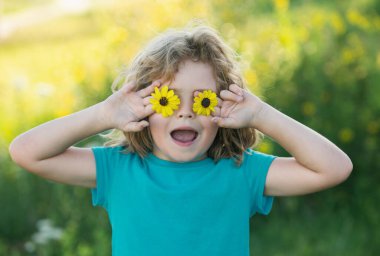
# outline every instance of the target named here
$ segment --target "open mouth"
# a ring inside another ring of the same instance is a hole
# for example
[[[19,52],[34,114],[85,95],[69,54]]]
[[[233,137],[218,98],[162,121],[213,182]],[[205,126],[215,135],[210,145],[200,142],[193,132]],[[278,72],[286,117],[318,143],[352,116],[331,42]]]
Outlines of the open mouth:
[[[183,129],[179,129],[171,132],[170,134],[173,139],[174,140],[182,144],[190,144],[197,138],[198,134],[199,133],[194,130],[187,129],[181,130]]]

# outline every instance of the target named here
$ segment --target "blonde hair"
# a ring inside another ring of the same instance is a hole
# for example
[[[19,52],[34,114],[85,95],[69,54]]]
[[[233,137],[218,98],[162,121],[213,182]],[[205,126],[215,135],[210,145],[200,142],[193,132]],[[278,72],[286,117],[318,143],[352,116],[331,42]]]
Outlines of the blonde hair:
[[[209,26],[196,24],[195,26],[189,25],[182,29],[177,29],[171,28],[155,37],[143,50],[139,52],[128,68],[122,71],[112,85],[112,91],[115,92],[123,79],[124,82],[135,81],[136,86],[133,90],[137,91],[148,86],[155,80],[167,81],[172,82],[178,70],[180,64],[185,60],[190,59],[194,61],[200,61],[209,64],[213,69],[217,84],[217,93],[224,89],[228,89],[230,84],[235,84],[248,91],[240,71],[238,59],[238,54],[234,51],[222,40],[217,31]],[[236,165],[240,166],[243,160],[243,152],[252,147],[256,146],[264,135],[261,132],[253,128],[243,128],[237,129],[223,128],[219,127],[216,137],[207,152],[207,156],[212,158],[216,162],[222,158],[234,158]],[[109,139],[103,146],[125,146],[127,152],[136,152],[141,157],[143,157],[153,150],[153,139],[148,126],[139,132],[126,132],[115,129],[110,133],[102,136]]]

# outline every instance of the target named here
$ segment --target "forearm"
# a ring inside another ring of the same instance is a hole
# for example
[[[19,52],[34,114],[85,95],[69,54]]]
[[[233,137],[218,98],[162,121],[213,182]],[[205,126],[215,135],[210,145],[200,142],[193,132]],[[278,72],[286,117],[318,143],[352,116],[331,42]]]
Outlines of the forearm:
[[[108,129],[111,129],[104,120],[103,104],[102,102],[82,110],[69,115],[52,120],[35,127],[16,137],[12,142],[10,146],[10,152],[12,152],[16,155],[22,155],[22,159],[27,157],[28,160],[37,161],[52,157],[62,153],[68,148],[78,142],[88,137]]]
[[[257,117],[254,127],[275,140],[301,164],[314,171],[320,173],[343,174],[352,169],[352,165],[351,161],[347,155],[335,145],[327,139],[313,130],[284,114],[274,108],[265,102],[264,106]]]

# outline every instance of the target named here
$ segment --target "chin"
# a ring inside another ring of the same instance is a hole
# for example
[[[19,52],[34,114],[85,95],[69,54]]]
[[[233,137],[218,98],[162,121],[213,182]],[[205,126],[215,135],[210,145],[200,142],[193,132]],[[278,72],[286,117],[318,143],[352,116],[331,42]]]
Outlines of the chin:
[[[169,152],[162,154],[162,152],[159,152],[161,153],[155,155],[159,157],[160,158],[165,159],[169,161],[176,162],[183,162],[198,161],[203,159],[206,157],[206,153],[199,155],[194,154],[193,152],[183,153],[177,152],[173,152],[172,154]]]

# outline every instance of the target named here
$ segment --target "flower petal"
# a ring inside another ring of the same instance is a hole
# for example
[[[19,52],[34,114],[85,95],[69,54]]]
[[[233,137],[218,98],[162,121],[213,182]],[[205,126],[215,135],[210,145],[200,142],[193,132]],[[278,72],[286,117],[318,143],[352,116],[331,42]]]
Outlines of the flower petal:
[[[164,106],[162,109],[162,112],[161,112],[164,117],[168,117],[167,116],[166,108]]]
[[[159,99],[161,96],[160,92],[158,88],[158,87],[153,88],[155,89],[155,94]]]
[[[163,97],[167,97],[168,87],[166,84],[165,87],[164,85],[161,91],[162,98]]]
[[[170,98],[174,96],[174,91],[173,90],[169,90],[167,94],[167,98]]]
[[[149,101],[151,104],[156,105],[154,104],[159,104],[159,101],[157,99],[153,98],[152,97]]]
[[[168,116],[170,116],[174,113],[173,112],[172,108],[168,107],[165,107],[166,112]]]
[[[218,104],[218,100],[216,98],[212,98],[211,100],[210,98],[211,104],[211,105],[216,106]]]
[[[154,105],[152,108],[158,113],[161,113],[162,111],[162,106],[160,104],[156,104],[158,105]]]
[[[212,99],[216,99],[217,98],[215,93],[213,92],[209,95],[210,101]]]

